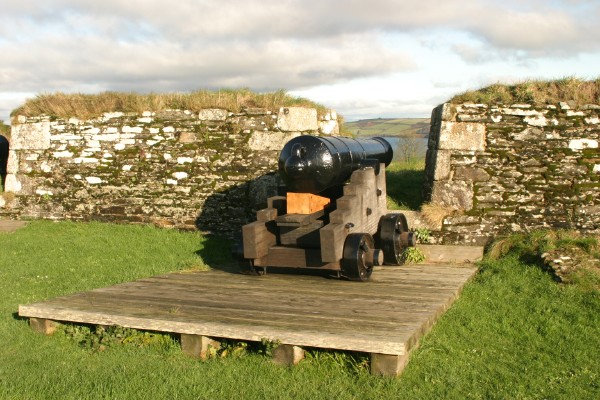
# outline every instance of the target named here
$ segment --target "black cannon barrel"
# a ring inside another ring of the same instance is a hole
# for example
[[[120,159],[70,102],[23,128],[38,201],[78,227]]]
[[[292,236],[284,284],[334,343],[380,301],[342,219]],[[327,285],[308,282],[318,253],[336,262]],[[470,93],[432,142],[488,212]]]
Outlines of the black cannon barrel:
[[[363,139],[357,139],[342,137],[319,137],[306,135],[297,137],[286,143],[279,156],[279,172],[289,191],[317,194],[329,188],[342,184],[350,178],[352,172],[366,165],[376,163],[384,163],[387,167],[393,158],[393,151],[391,146],[385,139],[378,137]]]

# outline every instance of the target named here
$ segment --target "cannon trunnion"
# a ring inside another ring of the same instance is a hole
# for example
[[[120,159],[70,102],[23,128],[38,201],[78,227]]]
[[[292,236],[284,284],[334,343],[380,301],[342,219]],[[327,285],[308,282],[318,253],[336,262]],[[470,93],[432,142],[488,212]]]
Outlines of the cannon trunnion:
[[[385,170],[393,155],[391,147],[383,138],[359,139],[328,137],[300,136],[289,141],[282,150],[279,159],[279,171],[287,189],[286,196],[269,197],[267,209],[257,211],[257,220],[242,227],[243,245],[239,255],[244,270],[252,273],[265,274],[268,267],[327,270],[351,280],[366,281],[370,278],[374,266],[386,264],[400,264],[403,248],[414,245],[414,236],[409,230],[404,214],[387,212]]]

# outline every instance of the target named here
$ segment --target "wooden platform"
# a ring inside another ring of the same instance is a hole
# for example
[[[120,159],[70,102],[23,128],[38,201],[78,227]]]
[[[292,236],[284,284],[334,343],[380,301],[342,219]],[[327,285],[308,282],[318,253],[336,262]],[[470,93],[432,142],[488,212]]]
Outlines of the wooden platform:
[[[431,264],[402,267],[377,267],[372,276],[372,281],[365,283],[347,281],[314,276],[271,274],[261,277],[213,270],[208,272],[178,272],[57,298],[43,302],[19,306],[19,316],[32,318],[35,322],[51,320],[104,325],[112,325],[213,338],[227,338],[254,341],[263,339],[277,340],[286,345],[346,350],[371,353],[384,367],[373,367],[381,374],[396,375],[408,360],[408,353],[456,298],[464,284],[474,275],[476,267]],[[385,370],[391,359],[391,372]]]

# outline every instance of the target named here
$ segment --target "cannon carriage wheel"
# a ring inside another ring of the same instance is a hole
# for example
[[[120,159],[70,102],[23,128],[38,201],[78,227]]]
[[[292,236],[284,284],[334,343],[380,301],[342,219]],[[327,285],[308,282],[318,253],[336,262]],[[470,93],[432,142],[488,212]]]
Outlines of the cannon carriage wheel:
[[[344,245],[342,262],[341,260],[342,275],[347,278],[354,281],[368,281],[373,271],[373,264],[374,252],[376,252],[374,239],[369,233],[352,233],[347,236]]]
[[[409,231],[407,221],[404,214],[396,213],[392,213],[381,217],[377,237],[378,247],[382,249],[384,256],[384,263],[390,265],[398,265],[402,263],[402,253],[405,247],[414,246],[414,239],[413,234]]]

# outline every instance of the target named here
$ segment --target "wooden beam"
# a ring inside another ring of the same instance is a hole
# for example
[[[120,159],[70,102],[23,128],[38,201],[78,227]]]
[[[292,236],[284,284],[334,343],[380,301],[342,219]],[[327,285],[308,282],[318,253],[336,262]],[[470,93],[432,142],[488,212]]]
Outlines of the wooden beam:
[[[267,256],[255,260],[255,266],[259,266],[293,268],[310,268],[326,270],[340,270],[339,262],[330,263],[322,261],[320,250],[316,248],[302,248],[279,246],[271,246]]]
[[[30,327],[35,331],[42,334],[47,335],[52,335],[56,331],[57,327],[57,323],[53,320],[41,318],[30,318],[29,321]]]
[[[285,366],[291,366],[296,365],[304,358],[305,354],[303,349],[298,346],[282,344],[273,349],[273,358],[272,360],[275,364]]]
[[[348,231],[343,224],[334,223],[330,223],[320,230],[320,241],[321,257],[322,261],[330,263],[339,262],[343,255],[343,248],[346,236]]]
[[[275,245],[277,240],[275,233],[275,224],[270,222],[263,222],[258,221],[245,225],[242,227],[243,237],[243,244],[244,258],[251,259],[260,258],[266,256],[270,247]]]
[[[180,338],[181,340],[181,345],[183,353],[189,356],[194,358],[198,358],[204,361],[210,357],[211,348],[216,350],[220,348],[220,342],[217,341],[205,336],[200,335],[188,334],[181,334]]]
[[[332,201],[328,198],[308,193],[301,193],[287,192],[287,214],[310,214],[324,209]]]
[[[257,211],[257,221],[260,222],[266,222],[270,221],[275,220],[278,214],[278,210],[274,208],[268,208]]]

